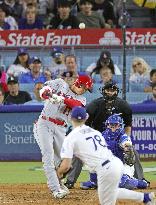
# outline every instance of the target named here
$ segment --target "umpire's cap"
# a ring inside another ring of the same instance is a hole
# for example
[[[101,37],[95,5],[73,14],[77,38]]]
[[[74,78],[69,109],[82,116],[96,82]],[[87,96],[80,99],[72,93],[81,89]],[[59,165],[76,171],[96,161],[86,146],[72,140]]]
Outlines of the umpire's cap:
[[[87,119],[88,115],[85,108],[80,106],[77,106],[72,109],[71,118],[73,118],[79,120],[83,120]]]

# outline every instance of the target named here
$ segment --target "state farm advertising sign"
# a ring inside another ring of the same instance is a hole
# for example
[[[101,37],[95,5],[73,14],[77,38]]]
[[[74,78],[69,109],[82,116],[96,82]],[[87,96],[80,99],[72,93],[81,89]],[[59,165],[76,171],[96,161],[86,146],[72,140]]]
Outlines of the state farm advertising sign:
[[[45,47],[61,45],[64,46],[74,46],[82,45],[87,46],[88,44],[92,45],[111,46],[118,46],[122,45],[122,37],[123,35],[121,29],[114,29],[110,30],[106,29],[84,29],[82,30],[78,29],[73,30],[29,30],[7,31],[0,31],[0,47],[14,47],[18,46],[31,47],[40,47],[44,46]],[[150,45],[156,45],[156,29],[126,29],[126,44],[130,46],[133,45],[139,46]]]

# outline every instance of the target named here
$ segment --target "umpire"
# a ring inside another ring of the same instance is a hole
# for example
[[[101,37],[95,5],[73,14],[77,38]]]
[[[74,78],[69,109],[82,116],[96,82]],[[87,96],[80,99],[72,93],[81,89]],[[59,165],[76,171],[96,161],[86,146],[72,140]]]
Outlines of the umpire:
[[[129,104],[124,100],[118,97],[119,89],[115,82],[111,82],[113,81],[106,83],[101,89],[101,94],[104,96],[99,98],[92,101],[87,107],[87,112],[89,115],[88,121],[87,119],[86,124],[87,125],[101,132],[105,130],[105,122],[111,114],[118,113],[123,118],[125,129],[125,133],[129,136],[131,135],[132,117],[132,111]],[[67,177],[67,181],[65,184],[68,188],[72,188],[78,177],[81,171],[82,167],[82,163],[77,159],[76,158],[73,162],[73,169],[69,172]],[[138,154],[135,150],[136,157],[135,170],[135,174],[134,176],[139,179],[143,179],[143,170],[139,160],[139,158]]]

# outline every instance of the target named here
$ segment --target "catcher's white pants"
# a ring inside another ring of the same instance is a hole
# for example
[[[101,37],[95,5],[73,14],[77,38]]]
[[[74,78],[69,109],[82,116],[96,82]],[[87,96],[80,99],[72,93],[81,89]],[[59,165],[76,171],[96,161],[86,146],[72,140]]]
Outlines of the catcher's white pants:
[[[40,118],[36,124],[34,126],[34,136],[40,148],[42,156],[42,159],[44,171],[47,178],[47,183],[49,188],[52,192],[57,191],[60,189],[60,186],[58,178],[56,172],[55,168],[61,161],[60,152],[65,136],[66,132],[66,128],[61,126],[56,125],[53,123],[46,120]]]

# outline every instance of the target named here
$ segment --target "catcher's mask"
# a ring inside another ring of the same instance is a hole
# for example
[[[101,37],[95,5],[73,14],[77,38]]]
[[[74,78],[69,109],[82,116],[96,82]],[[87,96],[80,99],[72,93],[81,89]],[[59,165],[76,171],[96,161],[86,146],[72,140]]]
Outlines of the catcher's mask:
[[[92,91],[93,81],[91,77],[87,75],[82,75],[78,76],[74,82],[74,84],[77,88],[78,87],[84,86],[86,89],[87,90],[91,92]]]
[[[108,101],[112,101],[115,100],[118,95],[119,91],[119,89],[116,83],[111,81],[109,82],[107,82],[101,89],[101,94],[103,95],[104,99],[104,100]],[[111,94],[112,93],[114,94]]]
[[[123,122],[122,118],[118,115],[120,114],[114,114],[110,116],[109,116],[105,123],[105,124],[108,129],[108,126],[110,130],[114,133],[118,135],[122,130]],[[111,130],[115,129],[114,130],[114,131]]]

